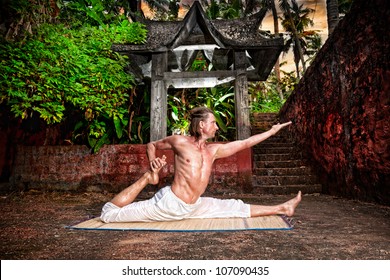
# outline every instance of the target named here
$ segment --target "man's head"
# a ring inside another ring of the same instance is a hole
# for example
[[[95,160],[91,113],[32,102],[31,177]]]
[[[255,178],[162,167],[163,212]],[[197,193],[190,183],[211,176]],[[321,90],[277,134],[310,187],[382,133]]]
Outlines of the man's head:
[[[202,133],[209,132],[210,132],[210,137],[214,137],[215,133],[215,131],[219,129],[218,128],[217,123],[216,125],[214,114],[212,110],[206,107],[196,107],[190,111],[190,119],[191,121],[189,129],[190,135],[194,136],[197,140],[198,139],[202,136]]]

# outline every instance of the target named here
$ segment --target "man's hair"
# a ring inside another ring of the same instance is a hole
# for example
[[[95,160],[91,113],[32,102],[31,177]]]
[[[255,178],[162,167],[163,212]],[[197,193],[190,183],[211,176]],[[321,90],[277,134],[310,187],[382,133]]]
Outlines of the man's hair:
[[[199,129],[199,125],[200,121],[204,121],[208,118],[209,114],[214,114],[212,110],[210,108],[204,107],[196,107],[190,111],[190,120],[191,122],[189,127],[189,131],[190,135],[195,137],[197,140],[201,135]]]

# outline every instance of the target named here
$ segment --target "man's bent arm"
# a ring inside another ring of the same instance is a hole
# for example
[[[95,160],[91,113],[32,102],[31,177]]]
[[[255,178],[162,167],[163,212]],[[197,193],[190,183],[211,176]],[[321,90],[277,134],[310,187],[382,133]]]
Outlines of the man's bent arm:
[[[146,150],[150,165],[151,169],[153,170],[157,168],[162,164],[165,163],[165,157],[162,159],[158,158],[156,154],[157,149],[162,150],[167,149],[171,149],[173,144],[175,140],[174,136],[168,136],[166,138],[148,143],[147,145],[147,149]]]
[[[269,130],[263,133],[252,136],[244,140],[239,140],[224,144],[219,147],[216,153],[216,159],[218,158],[222,158],[230,156],[240,151],[258,144],[261,142],[274,135],[282,128],[291,124],[291,122],[286,122],[288,123],[279,124],[275,125]]]
[[[147,142],[146,149],[147,155],[150,163],[152,161],[156,158],[156,150],[157,150],[155,145],[154,142],[149,142],[148,144]]]

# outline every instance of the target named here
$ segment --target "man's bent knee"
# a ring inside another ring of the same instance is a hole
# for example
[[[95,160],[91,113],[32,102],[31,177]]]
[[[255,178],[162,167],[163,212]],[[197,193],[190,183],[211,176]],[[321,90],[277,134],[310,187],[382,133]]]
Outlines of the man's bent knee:
[[[121,208],[111,202],[108,202],[103,206],[100,218],[103,222],[108,223],[115,221],[115,217],[117,216],[117,212]]]

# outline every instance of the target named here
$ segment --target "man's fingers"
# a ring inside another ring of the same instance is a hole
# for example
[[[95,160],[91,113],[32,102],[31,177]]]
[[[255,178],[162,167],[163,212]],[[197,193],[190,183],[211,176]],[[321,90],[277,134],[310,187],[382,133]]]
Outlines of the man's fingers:
[[[275,125],[273,125],[272,129],[275,133],[279,131],[281,129],[287,126],[292,124],[292,122],[291,121],[281,124],[279,123]]]
[[[150,166],[152,171],[157,171],[157,170],[165,165],[166,165],[166,156],[164,155],[163,154],[162,158],[156,158],[152,161],[150,162]]]
[[[155,163],[153,160],[150,164],[150,167],[153,172],[157,171],[156,170]]]
[[[289,122],[283,123],[282,124],[278,123],[277,126],[284,127],[292,124],[292,123],[290,120]]]
[[[163,167],[161,166],[165,165],[166,161],[165,163],[165,158],[161,159],[162,158],[157,158],[157,163],[159,167]]]

